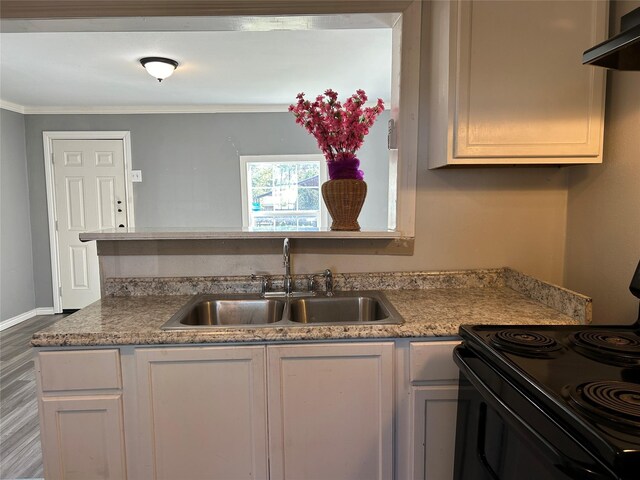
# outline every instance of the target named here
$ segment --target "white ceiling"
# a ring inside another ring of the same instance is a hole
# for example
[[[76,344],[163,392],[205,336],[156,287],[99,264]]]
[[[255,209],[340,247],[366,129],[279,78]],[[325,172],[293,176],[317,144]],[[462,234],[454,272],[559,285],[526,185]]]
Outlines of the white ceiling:
[[[306,29],[310,23],[298,23],[296,28],[264,31],[265,24],[243,24],[242,30],[206,31],[32,31],[0,34],[0,100],[28,113],[43,111],[138,110],[194,108],[217,106],[237,106],[250,108],[287,105],[295,101],[295,95],[302,91],[313,97],[328,88],[338,91],[342,99],[362,87],[371,98],[389,99],[391,79],[391,27],[382,28],[369,20],[365,28]],[[175,59],[180,64],[173,76],[160,83],[147,74],[138,61],[144,56],[162,56]]]

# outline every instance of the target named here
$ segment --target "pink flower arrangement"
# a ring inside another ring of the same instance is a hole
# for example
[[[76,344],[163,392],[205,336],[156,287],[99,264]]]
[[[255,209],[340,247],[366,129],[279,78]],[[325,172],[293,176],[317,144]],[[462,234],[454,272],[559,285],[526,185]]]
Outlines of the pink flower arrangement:
[[[363,172],[358,169],[360,161],[355,157],[355,153],[362,145],[365,138],[378,115],[384,110],[384,102],[379,98],[375,106],[365,108],[364,105],[368,99],[364,91],[360,89],[342,104],[338,99],[338,94],[329,88],[323,95],[318,95],[314,102],[304,99],[304,92],[297,95],[297,103],[289,106],[289,111],[293,113],[296,118],[295,122],[301,125],[316,138],[317,142],[327,161],[329,169],[329,175],[331,179],[349,178],[363,180]]]

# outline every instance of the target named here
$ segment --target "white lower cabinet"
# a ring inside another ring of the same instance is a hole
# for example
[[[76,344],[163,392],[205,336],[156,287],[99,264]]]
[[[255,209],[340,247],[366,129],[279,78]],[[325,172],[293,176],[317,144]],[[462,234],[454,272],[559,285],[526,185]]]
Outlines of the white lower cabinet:
[[[385,343],[264,346],[141,348],[136,351],[139,420],[142,456],[145,460],[144,478],[173,480],[182,479],[205,479],[238,480],[244,479],[337,480],[386,480],[392,478],[393,452],[393,342]],[[265,350],[269,367],[265,369]]]
[[[114,349],[91,350],[38,351],[35,359],[44,471],[46,480],[123,480],[127,478],[123,397],[119,349]]]
[[[41,409],[43,415],[41,438],[43,452],[45,476],[47,480],[126,479],[125,449],[121,394],[116,395],[85,395],[77,397],[47,397],[42,400]]]
[[[140,444],[140,454],[144,463],[141,473],[144,478],[169,480],[190,479],[224,479],[235,480],[268,478],[267,457],[267,418],[265,372],[265,348],[261,346],[208,347],[140,348],[136,350]]]
[[[444,386],[433,386],[413,387],[412,392],[413,399],[414,429],[414,474],[412,478],[423,480],[452,480],[453,476],[457,407],[457,385],[446,385]]]
[[[456,411],[457,369],[450,358],[456,341],[397,341],[251,345],[132,347],[86,350],[40,350],[37,355],[39,400],[46,479],[225,480],[259,479],[280,480],[399,480],[412,479],[449,480],[452,474]]]
[[[457,409],[458,377],[458,370],[453,360],[453,350],[459,341],[399,341],[397,345],[398,375],[398,438],[396,478],[418,480],[449,480],[453,478]]]
[[[393,478],[393,358],[394,344],[390,342],[378,343],[268,346],[270,470],[270,480],[386,480]]]

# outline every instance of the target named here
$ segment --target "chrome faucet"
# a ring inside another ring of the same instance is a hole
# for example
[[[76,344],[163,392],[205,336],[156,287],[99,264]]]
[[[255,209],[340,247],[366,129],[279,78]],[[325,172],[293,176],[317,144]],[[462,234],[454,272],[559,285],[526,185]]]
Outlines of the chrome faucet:
[[[325,281],[325,288],[326,296],[333,296],[333,275],[330,269],[326,269],[324,273],[323,274]]]
[[[325,296],[333,296],[333,275],[331,269],[326,269],[323,273],[313,274],[308,277],[308,291],[314,294],[316,290],[316,286],[315,277],[323,277],[325,285]]]
[[[260,282],[260,288],[261,292],[260,293],[262,297],[266,296],[269,288],[270,282],[271,281],[269,276],[267,275],[263,275],[251,274],[250,278],[253,280],[259,280]]]
[[[284,291],[286,295],[290,295],[293,290],[293,281],[291,275],[290,249],[290,243],[289,238],[285,238],[283,246],[283,262],[285,270],[284,283]]]

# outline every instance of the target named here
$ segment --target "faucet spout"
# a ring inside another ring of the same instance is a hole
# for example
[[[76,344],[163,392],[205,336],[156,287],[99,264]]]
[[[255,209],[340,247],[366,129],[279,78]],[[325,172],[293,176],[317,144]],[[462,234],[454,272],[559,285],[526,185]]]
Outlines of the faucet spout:
[[[289,238],[285,238],[283,245],[283,264],[285,269],[284,284],[284,290],[287,295],[291,294],[293,289],[293,284],[291,274],[290,249],[290,242]]]

